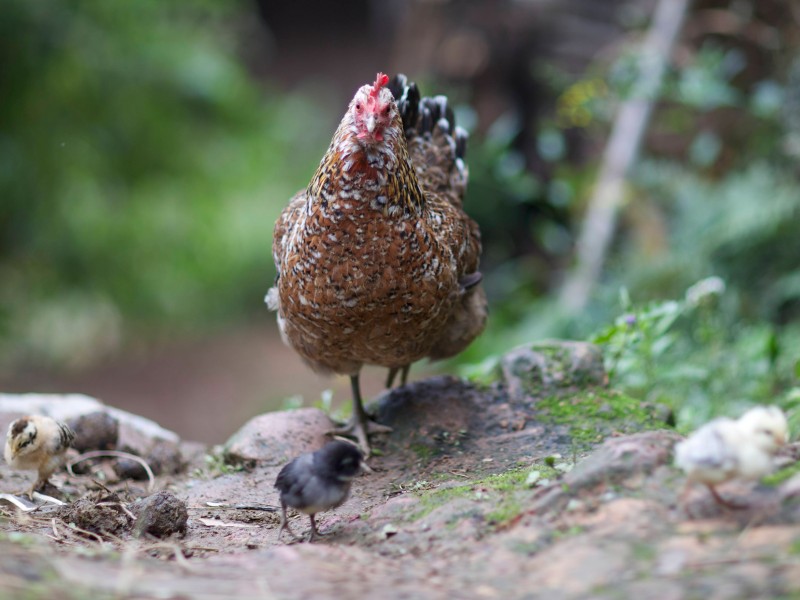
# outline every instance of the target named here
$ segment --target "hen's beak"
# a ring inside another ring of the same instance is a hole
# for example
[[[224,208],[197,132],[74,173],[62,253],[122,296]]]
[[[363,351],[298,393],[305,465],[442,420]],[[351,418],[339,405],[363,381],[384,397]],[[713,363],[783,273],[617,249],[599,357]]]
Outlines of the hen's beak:
[[[367,131],[371,134],[374,132],[376,124],[376,120],[374,115],[371,114],[366,117],[365,123]]]

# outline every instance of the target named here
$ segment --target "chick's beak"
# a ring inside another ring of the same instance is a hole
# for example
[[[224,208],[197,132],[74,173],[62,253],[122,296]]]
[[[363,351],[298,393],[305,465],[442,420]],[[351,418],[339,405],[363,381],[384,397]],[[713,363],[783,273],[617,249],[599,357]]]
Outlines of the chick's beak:
[[[19,454],[21,449],[21,445],[19,441],[20,440],[14,440],[10,445],[10,451],[11,457],[12,459],[16,459]]]
[[[360,464],[360,466],[361,470],[371,474],[374,474],[374,470],[368,466],[366,462],[362,460]]]

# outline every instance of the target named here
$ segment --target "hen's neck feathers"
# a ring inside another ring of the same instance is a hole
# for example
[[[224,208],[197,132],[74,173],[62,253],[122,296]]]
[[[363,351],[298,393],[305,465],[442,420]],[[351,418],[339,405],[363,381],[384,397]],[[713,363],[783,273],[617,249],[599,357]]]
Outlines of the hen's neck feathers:
[[[384,129],[382,141],[366,143],[357,138],[357,129],[349,109],[336,131],[329,147],[307,189],[307,201],[311,210],[313,204],[319,203],[324,207],[342,201],[355,204],[357,209],[363,210],[366,205],[389,216],[418,214],[424,206],[424,197],[414,169],[410,161],[402,123],[398,114],[394,114],[391,124]]]

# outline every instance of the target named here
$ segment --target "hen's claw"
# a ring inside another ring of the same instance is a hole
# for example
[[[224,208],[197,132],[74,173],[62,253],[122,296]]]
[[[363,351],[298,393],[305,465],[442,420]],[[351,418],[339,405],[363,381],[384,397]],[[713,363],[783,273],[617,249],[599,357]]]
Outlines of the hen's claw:
[[[331,435],[337,435],[354,438],[356,439],[360,448],[368,458],[371,454],[371,448],[369,443],[368,436],[372,434],[389,433],[393,431],[391,427],[379,424],[368,417],[362,422],[352,416],[345,425],[336,428],[328,432]]]
[[[368,438],[369,434],[388,433],[393,431],[391,427],[380,424],[371,419],[364,409],[361,398],[359,380],[359,375],[351,375],[351,385],[353,396],[353,411],[352,415],[346,424],[340,427],[333,429],[329,433],[335,435],[341,435],[355,438],[364,454],[368,458],[371,454],[371,449]]]

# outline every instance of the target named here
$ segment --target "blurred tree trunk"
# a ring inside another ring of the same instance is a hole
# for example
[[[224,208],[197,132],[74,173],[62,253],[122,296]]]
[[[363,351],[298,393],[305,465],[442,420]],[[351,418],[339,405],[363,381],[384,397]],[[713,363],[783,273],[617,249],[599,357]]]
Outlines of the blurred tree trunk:
[[[576,263],[561,289],[561,302],[568,312],[575,313],[584,308],[600,276],[616,226],[618,212],[625,194],[625,180],[630,169],[637,159],[657,94],[673,48],[691,0],[659,0],[652,22],[642,46],[639,62],[639,79],[630,98],[621,104],[604,153],[596,187],[590,199],[578,241]]]

